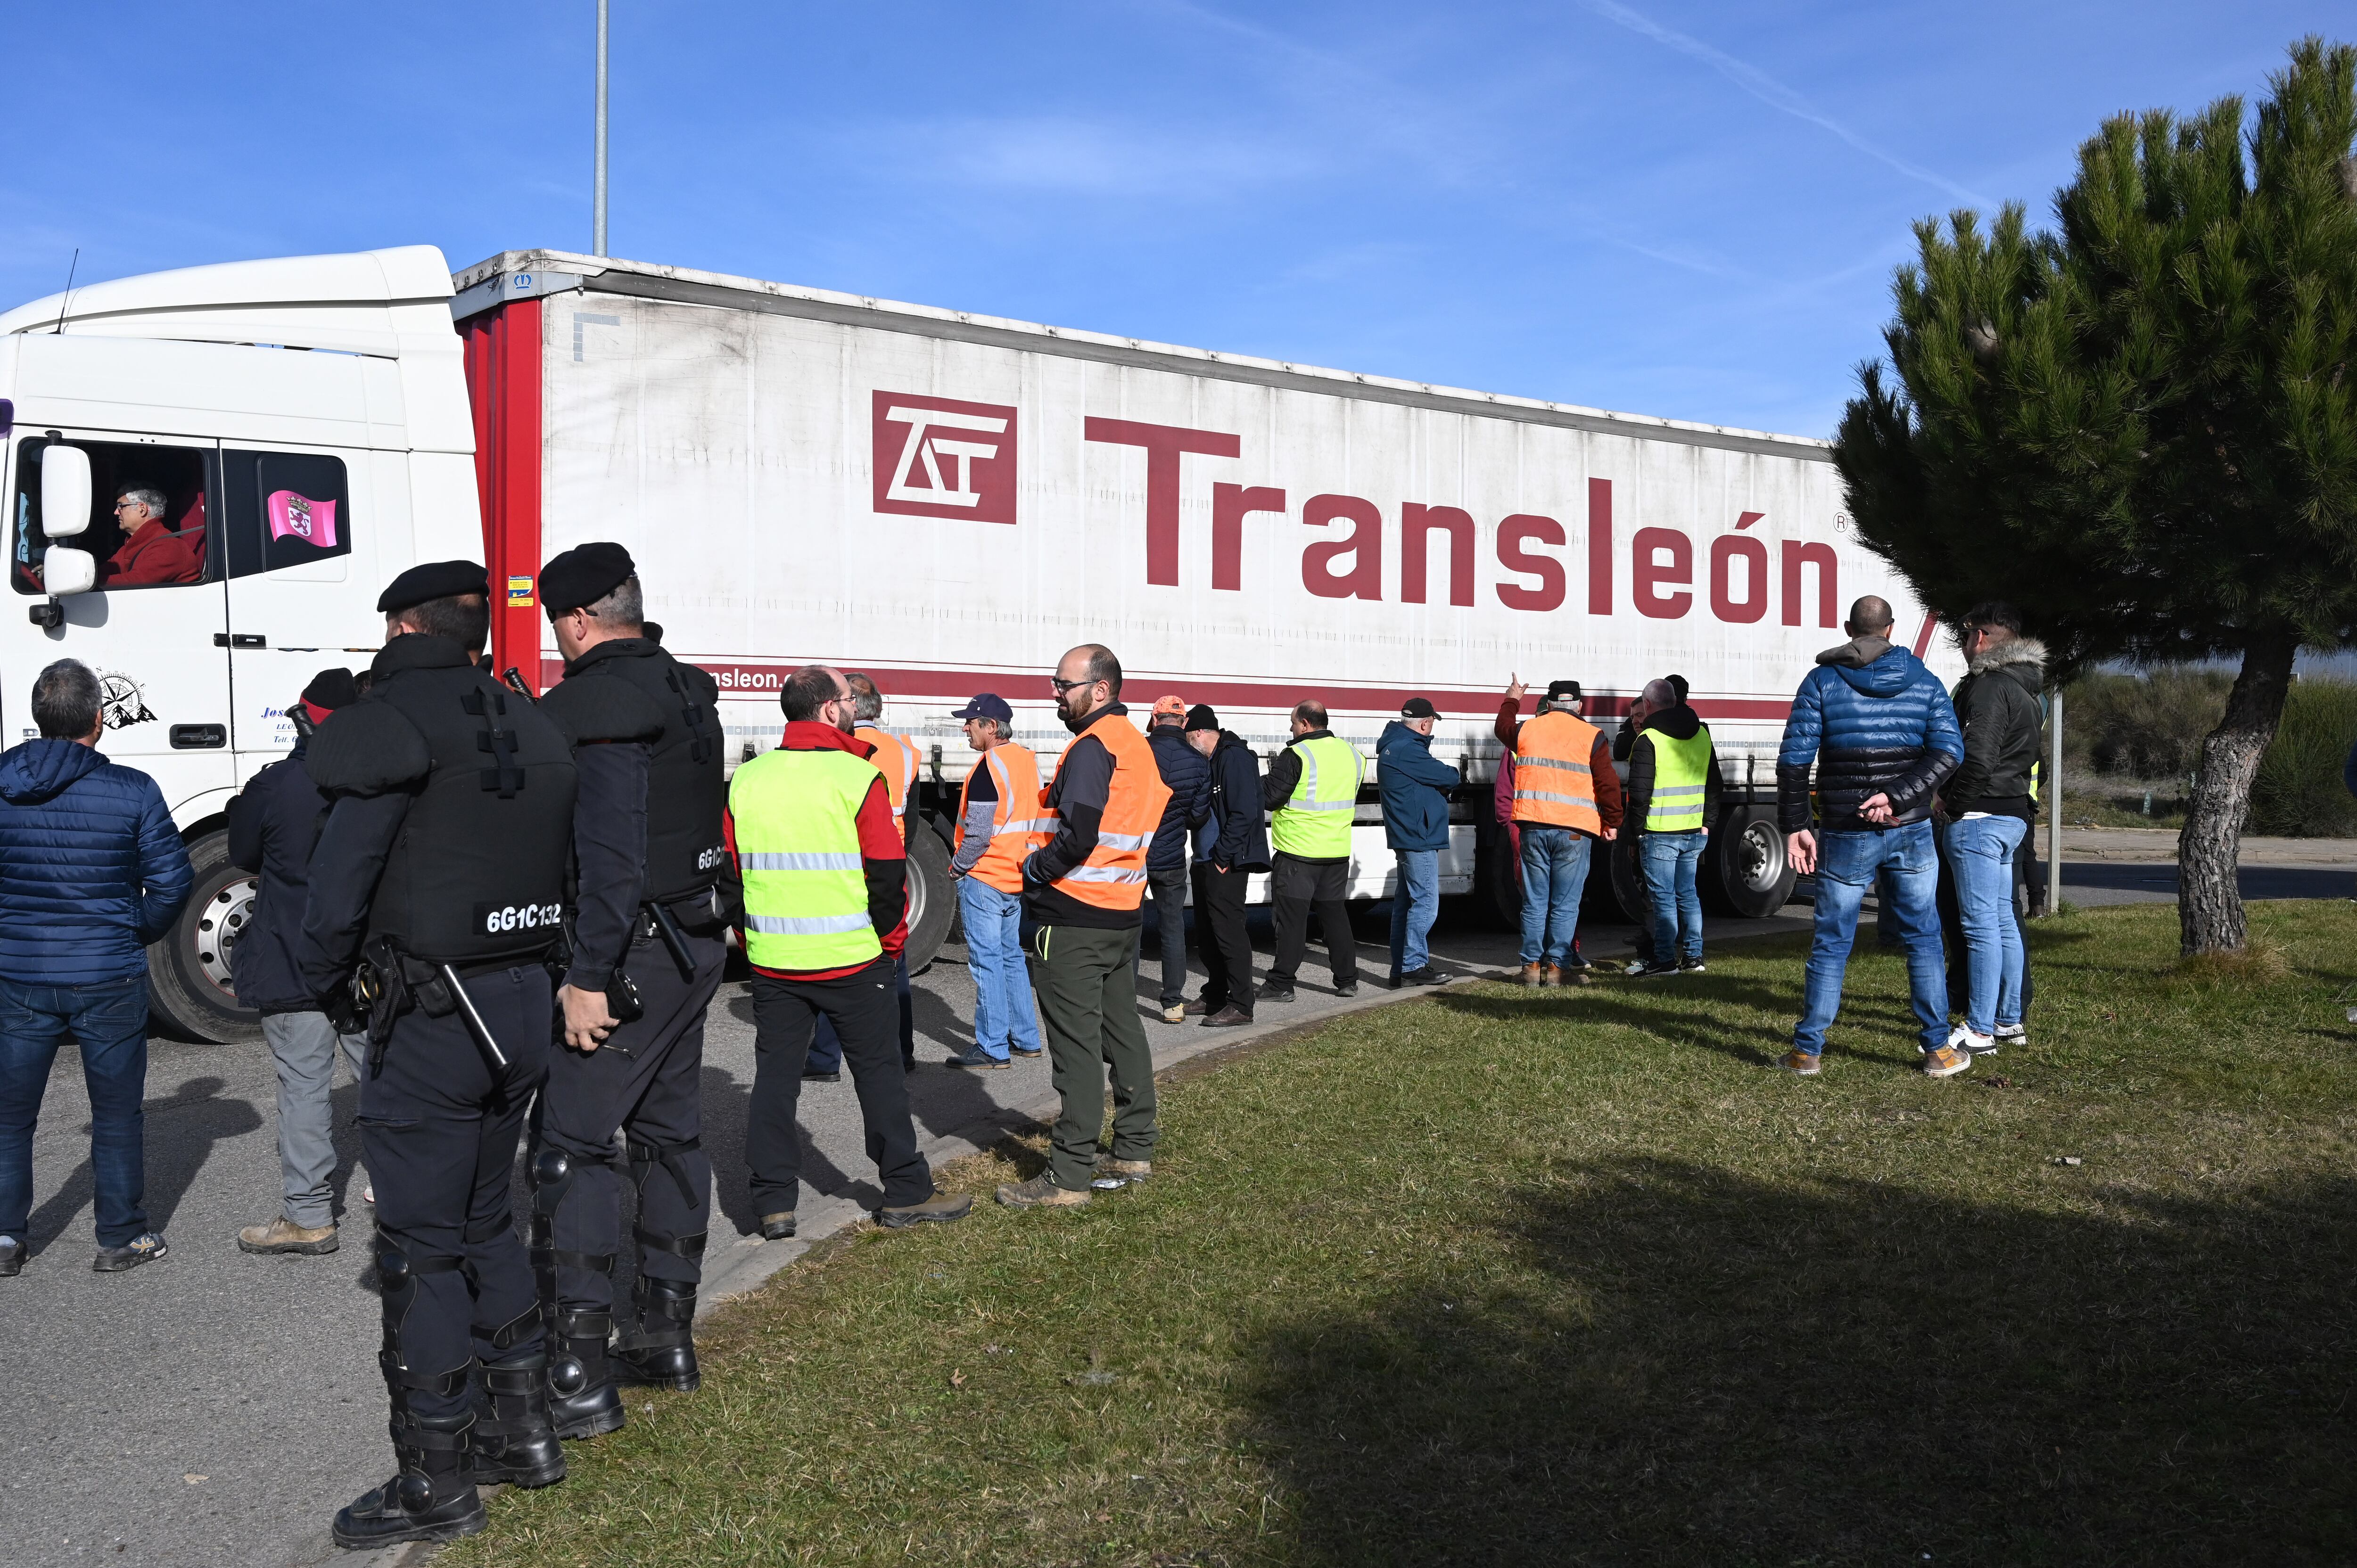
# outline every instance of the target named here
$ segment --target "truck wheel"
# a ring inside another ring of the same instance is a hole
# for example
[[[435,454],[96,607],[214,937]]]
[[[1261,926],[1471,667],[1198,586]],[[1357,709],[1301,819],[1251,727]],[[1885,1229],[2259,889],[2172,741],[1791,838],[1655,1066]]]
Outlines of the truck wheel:
[[[1609,878],[1598,878],[1591,872],[1588,885],[1593,888],[1598,881],[1606,882],[1616,910],[1606,911],[1632,925],[1636,923],[1644,906],[1636,852],[1639,837],[1624,831],[1622,836],[1592,847],[1591,855],[1599,854],[1609,862]]]
[[[950,874],[950,853],[938,833],[923,823],[909,834],[907,935],[905,956],[911,976],[921,972],[932,961],[947,937],[956,907],[952,878]]]
[[[188,845],[194,876],[189,902],[170,933],[148,949],[151,1007],[158,1022],[170,1031],[199,1040],[224,1044],[260,1037],[260,1013],[239,1005],[231,977],[231,953],[253,916],[257,877],[229,862],[225,830],[200,835]]]
[[[1700,887],[1712,913],[1754,919],[1772,915],[1790,899],[1796,878],[1787,858],[1785,837],[1777,828],[1772,810],[1751,806],[1733,808],[1725,813],[1706,854],[1708,865]]]
[[[1477,840],[1477,907],[1485,911],[1498,928],[1519,931],[1522,898],[1521,871],[1510,832],[1502,824],[1481,824],[1481,834]]]

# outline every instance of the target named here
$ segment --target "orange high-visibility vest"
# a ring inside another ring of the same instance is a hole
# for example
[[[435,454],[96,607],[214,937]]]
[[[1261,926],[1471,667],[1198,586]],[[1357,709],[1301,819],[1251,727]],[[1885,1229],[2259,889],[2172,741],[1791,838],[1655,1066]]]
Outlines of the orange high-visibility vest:
[[[975,771],[987,768],[996,784],[997,795],[989,846],[967,874],[1007,894],[1020,894],[1022,886],[1021,865],[1027,856],[1046,843],[1056,826],[1057,814],[1043,806],[1035,753],[1013,742],[1001,742],[984,756]],[[963,846],[967,797],[974,777],[971,773],[962,789],[954,834],[957,846]]]
[[[1591,774],[1591,760],[1599,730],[1568,713],[1550,709],[1522,725],[1515,742],[1512,816],[1516,822],[1571,828],[1600,838],[1602,829]]]
[[[1079,901],[1109,910],[1138,910],[1146,892],[1147,854],[1171,791],[1162,779],[1148,741],[1125,715],[1107,713],[1090,725],[1078,738],[1096,737],[1110,752],[1115,764],[1095,846],[1084,863],[1065,873],[1053,886]],[[1058,774],[1071,750],[1068,746],[1059,758]]]
[[[908,838],[907,808],[917,780],[919,766],[917,749],[913,745],[868,724],[855,728],[854,736],[877,748],[871,760],[885,779],[890,810],[906,845]]]

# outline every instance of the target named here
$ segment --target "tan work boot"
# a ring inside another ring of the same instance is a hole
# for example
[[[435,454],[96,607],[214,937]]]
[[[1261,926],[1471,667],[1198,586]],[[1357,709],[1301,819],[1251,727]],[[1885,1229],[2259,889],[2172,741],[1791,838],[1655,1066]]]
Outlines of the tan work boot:
[[[1095,1167],[1099,1179],[1124,1183],[1141,1182],[1151,1176],[1154,1168],[1150,1160],[1127,1160],[1115,1158],[1108,1154],[1098,1156]]]
[[[1013,1208],[1080,1206],[1090,1202],[1092,1195],[1088,1189],[1071,1190],[1058,1187],[1048,1174],[1044,1172],[1024,1182],[1000,1185],[996,1189],[996,1199],[1000,1204]]]
[[[1563,983],[1563,972],[1558,966],[1548,963],[1542,963],[1539,967],[1540,972],[1537,983],[1542,986],[1556,986]]]
[[[281,1215],[265,1225],[245,1226],[236,1235],[241,1251],[257,1254],[295,1254],[317,1255],[337,1252],[340,1242],[335,1223],[315,1229],[298,1227]]]
[[[874,1212],[877,1222],[886,1228],[903,1228],[921,1222],[947,1222],[965,1218],[972,1207],[971,1194],[950,1195],[937,1191],[918,1204],[899,1207],[882,1207]]]
[[[1543,977],[1545,966],[1536,961],[1522,965],[1515,976],[1517,983],[1525,987],[1534,987],[1546,983]]]
[[[1187,1006],[1183,1003],[1171,1004],[1161,1009],[1161,1019],[1167,1024],[1183,1024],[1188,1014]]]

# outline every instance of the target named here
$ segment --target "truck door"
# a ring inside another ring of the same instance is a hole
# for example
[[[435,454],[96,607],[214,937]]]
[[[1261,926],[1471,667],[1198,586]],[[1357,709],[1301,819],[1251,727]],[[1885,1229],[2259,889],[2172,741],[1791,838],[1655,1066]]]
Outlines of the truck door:
[[[232,441],[221,453],[231,674],[235,710],[233,744],[240,753],[282,751],[293,746],[294,732],[285,712],[317,671],[333,664],[365,671],[382,639],[382,618],[371,608],[379,592],[376,527],[381,515],[406,516],[405,471],[400,455]]]
[[[58,659],[77,658],[99,675],[104,700],[104,753],[155,776],[172,806],[233,782],[226,611],[220,532],[219,449],[210,443],[67,430],[20,436],[12,455],[9,575],[16,608],[0,620],[0,731],[10,745],[38,735],[29,696],[38,671]],[[85,532],[58,542],[90,552],[98,563],[93,590],[56,601],[58,625],[38,626],[27,612],[48,614],[40,565],[49,542],[41,514],[41,455],[57,441],[83,449],[91,466],[91,513]]]

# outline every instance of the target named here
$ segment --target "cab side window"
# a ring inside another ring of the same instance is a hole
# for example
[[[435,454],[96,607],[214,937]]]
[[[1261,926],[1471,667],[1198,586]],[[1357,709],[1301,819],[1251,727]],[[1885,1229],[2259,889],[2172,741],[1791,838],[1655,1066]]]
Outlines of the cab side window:
[[[215,565],[213,459],[207,450],[153,445],[80,441],[70,443],[89,454],[92,481],[91,514],[87,531],[68,540],[71,547],[90,552],[97,560],[97,589],[109,590],[172,586],[214,581],[220,575]],[[41,563],[49,543],[40,514],[41,455],[51,443],[38,435],[20,441],[13,503],[11,582],[19,594],[42,595]]]
[[[223,457],[228,575],[236,577],[310,564],[350,553],[354,526],[345,464],[341,458],[322,455],[231,450]]]

